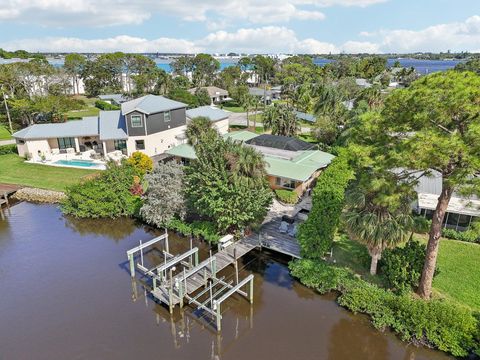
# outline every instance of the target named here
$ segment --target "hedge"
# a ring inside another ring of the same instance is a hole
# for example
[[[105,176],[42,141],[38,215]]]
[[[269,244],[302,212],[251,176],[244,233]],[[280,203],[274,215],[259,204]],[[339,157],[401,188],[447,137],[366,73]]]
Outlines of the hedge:
[[[95,107],[96,107],[102,110],[107,111],[116,110],[120,110],[120,107],[116,105],[108,103],[108,102],[100,100],[96,100],[98,101],[95,101]]]
[[[276,188],[275,193],[278,199],[282,202],[288,204],[296,204],[298,200],[298,195],[295,191],[291,190],[283,189],[277,189]]]
[[[303,259],[291,262],[289,266],[293,276],[297,277],[305,285],[321,293],[325,293],[329,291],[339,291],[340,295],[337,300],[339,304],[355,313],[363,313],[368,315],[376,328],[381,330],[389,328],[398,334],[402,340],[433,347],[460,357],[479,351],[480,347],[480,326],[479,321],[469,309],[447,300],[434,300],[426,301],[406,295],[396,295],[391,291],[382,289],[355,276],[350,270],[330,265],[323,261]]]
[[[6,145],[0,146],[0,155],[14,154],[18,154],[17,146],[16,144],[12,144],[10,145]]]

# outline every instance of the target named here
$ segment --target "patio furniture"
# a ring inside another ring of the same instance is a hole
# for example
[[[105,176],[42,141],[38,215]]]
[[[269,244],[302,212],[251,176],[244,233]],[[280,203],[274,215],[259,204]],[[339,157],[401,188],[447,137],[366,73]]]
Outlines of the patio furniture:
[[[288,223],[284,221],[282,221],[279,228],[279,232],[282,233],[287,233],[288,229]]]
[[[293,224],[295,221],[296,220],[292,217],[287,215],[283,215],[282,218],[282,222],[286,222],[288,224]]]
[[[297,232],[297,226],[296,224],[292,226],[291,226],[289,230],[288,231],[288,235],[293,236],[291,237],[295,237]]]

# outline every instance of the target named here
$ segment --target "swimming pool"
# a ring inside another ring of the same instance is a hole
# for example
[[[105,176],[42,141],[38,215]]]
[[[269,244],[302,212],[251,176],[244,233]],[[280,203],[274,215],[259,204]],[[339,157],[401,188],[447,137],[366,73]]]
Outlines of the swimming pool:
[[[100,164],[96,163],[92,160],[84,160],[78,159],[80,160],[59,160],[54,162],[55,165],[70,166],[80,167],[91,168],[98,168]]]

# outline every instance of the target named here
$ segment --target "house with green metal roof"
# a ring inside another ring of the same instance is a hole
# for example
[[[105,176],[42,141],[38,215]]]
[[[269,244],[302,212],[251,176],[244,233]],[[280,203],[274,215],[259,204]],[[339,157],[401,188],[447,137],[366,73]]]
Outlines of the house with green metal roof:
[[[270,186],[273,189],[289,189],[295,191],[300,195],[313,186],[315,180],[320,174],[324,168],[326,168],[335,156],[317,149],[310,144],[298,139],[271,135],[266,136],[257,134],[247,131],[235,131],[224,135],[224,138],[228,138],[254,148],[262,154],[267,165],[266,169]],[[182,144],[166,151],[166,153],[185,163],[197,158],[193,147],[187,144]]]

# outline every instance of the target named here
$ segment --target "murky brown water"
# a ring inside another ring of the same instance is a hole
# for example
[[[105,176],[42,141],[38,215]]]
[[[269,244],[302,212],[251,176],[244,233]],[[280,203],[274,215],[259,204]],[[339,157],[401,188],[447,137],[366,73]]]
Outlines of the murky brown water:
[[[449,359],[439,352],[407,345],[390,334],[383,334],[373,329],[365,317],[354,315],[337,306],[331,296],[320,296],[302,286],[290,277],[286,264],[287,259],[274,259],[267,253],[254,252],[243,259],[243,276],[251,272],[255,274],[254,305],[239,297],[231,298],[222,309],[224,316],[221,337],[212,331],[206,320],[198,317],[189,307],[171,317],[166,309],[145,296],[140,281],[132,284],[127,269],[126,250],[154,236],[155,232],[129,220],[107,221],[91,221],[64,219],[57,207],[22,203],[13,207],[7,221],[0,221],[0,359],[160,359],[164,360],[185,359],[407,359]],[[171,252],[188,248],[188,241],[170,238]],[[156,252],[152,251],[146,255],[146,260],[155,262]],[[202,254],[206,257],[206,247],[202,244],[195,244],[202,248]]]

